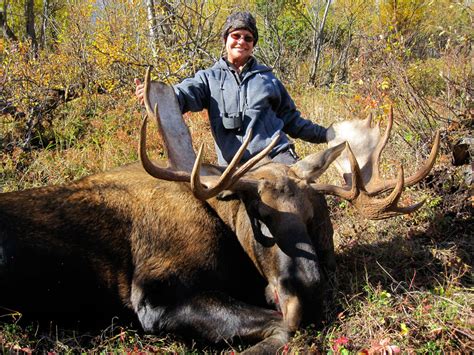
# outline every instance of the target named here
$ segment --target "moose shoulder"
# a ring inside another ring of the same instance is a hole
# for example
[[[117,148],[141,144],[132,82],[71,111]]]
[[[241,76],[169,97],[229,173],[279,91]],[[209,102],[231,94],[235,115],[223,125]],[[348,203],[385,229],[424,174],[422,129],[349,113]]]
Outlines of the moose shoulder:
[[[438,135],[428,162],[414,175],[404,180],[402,167],[397,179],[381,181],[377,169],[379,156],[388,138],[389,128],[381,141],[378,129],[366,122],[359,128],[359,137],[368,137],[366,144],[354,144],[356,157],[344,142],[337,142],[343,134],[337,125],[331,128],[333,146],[320,154],[314,154],[291,166],[274,163],[264,158],[278,138],[263,152],[242,165],[238,164],[251,136],[251,131],[232,163],[225,170],[219,167],[201,164],[201,149],[196,157],[172,91],[167,85],[149,82],[149,73],[145,82],[145,101],[149,117],[157,121],[167,149],[168,166],[151,162],[146,153],[146,118],[142,127],[140,155],[144,169],[136,164],[91,176],[67,185],[0,194],[0,288],[9,290],[0,294],[0,305],[23,312],[54,314],[88,309],[104,311],[101,305],[132,310],[146,332],[173,332],[214,342],[237,339],[257,343],[248,350],[256,352],[274,352],[288,340],[289,334],[302,325],[318,321],[321,315],[320,303],[324,290],[324,269],[334,269],[332,230],[323,194],[333,194],[351,201],[366,217],[376,219],[411,212],[420,206],[398,207],[398,201],[404,186],[419,182],[432,168],[439,144]],[[344,187],[317,184],[316,179],[336,159],[346,182]],[[377,195],[391,190],[387,197],[378,200]],[[265,306],[264,297],[274,307]],[[351,136],[343,139],[352,145]]]

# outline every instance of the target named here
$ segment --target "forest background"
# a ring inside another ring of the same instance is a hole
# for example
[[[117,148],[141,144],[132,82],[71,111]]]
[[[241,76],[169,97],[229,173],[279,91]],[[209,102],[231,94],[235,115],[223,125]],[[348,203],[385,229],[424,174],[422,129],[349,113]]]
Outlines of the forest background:
[[[331,352],[335,353],[395,351],[429,353],[439,351],[473,352],[474,325],[472,284],[473,226],[472,168],[473,79],[472,66],[473,12],[472,1],[436,0],[298,0],[250,1],[218,0],[2,0],[0,16],[1,35],[0,110],[0,192],[61,183],[137,160],[138,127],[143,110],[135,100],[133,78],[143,78],[146,66],[153,65],[155,79],[173,84],[212,64],[222,53],[221,27],[227,15],[236,9],[251,11],[257,18],[260,37],[255,53],[259,61],[270,66],[288,88],[303,116],[326,126],[339,119],[372,116],[383,125],[390,106],[394,106],[396,123],[382,168],[388,176],[396,162],[403,161],[409,173],[427,156],[435,130],[441,130],[442,145],[437,164],[425,182],[407,191],[404,203],[425,198],[427,203],[414,215],[376,222],[363,220],[345,203],[333,198],[329,200],[335,230],[338,264],[338,280],[323,330],[308,328],[297,333],[289,345],[290,352]],[[41,329],[33,324],[22,324],[20,315],[14,312],[0,318],[0,350],[5,351],[114,351],[183,352],[214,351],[167,336],[149,336],[114,321],[105,331],[82,334],[56,327]],[[215,159],[206,113],[185,115],[195,146],[205,142],[208,161]],[[164,154],[158,133],[150,133],[150,151],[158,157]],[[322,148],[297,140],[297,151],[303,156]],[[331,171],[325,179],[337,179]]]

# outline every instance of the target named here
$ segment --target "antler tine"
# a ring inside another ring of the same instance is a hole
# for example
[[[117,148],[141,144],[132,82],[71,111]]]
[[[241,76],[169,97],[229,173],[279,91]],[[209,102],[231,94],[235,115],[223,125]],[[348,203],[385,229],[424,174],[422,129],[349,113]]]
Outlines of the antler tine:
[[[158,111],[153,112],[149,98],[150,87],[151,77],[151,66],[149,66],[146,71],[145,77],[144,88],[144,101],[146,110],[149,115],[158,114]],[[156,117],[153,117],[157,123],[159,123],[158,116],[154,116]]]
[[[215,196],[222,191],[229,188],[238,182],[246,172],[247,172],[269,153],[274,148],[280,137],[279,135],[273,139],[271,143],[262,151],[245,163],[237,171],[237,165],[245,151],[252,137],[252,131],[250,129],[247,137],[236,155],[222,175],[222,178],[213,186],[209,188],[204,187],[202,183],[199,180],[200,160],[196,159],[196,163],[193,169],[191,181],[192,189],[196,197],[203,199],[207,199]],[[202,156],[201,150],[202,146],[197,156]],[[246,180],[245,184],[249,184],[250,182]]]
[[[156,102],[153,108],[149,97],[150,92],[151,80],[151,72],[152,66],[148,66],[146,72],[144,86],[144,101],[147,114],[150,117],[154,120],[157,126],[161,136],[164,137],[163,130],[161,123],[161,121],[157,103]],[[169,156],[169,153],[167,144],[164,144],[163,147],[167,156]],[[174,164],[171,162],[172,166]]]
[[[190,167],[189,170],[185,168],[185,164],[178,164],[182,167],[177,167],[176,161],[171,158],[170,148],[167,143],[165,128],[162,124],[162,118],[160,115],[157,102],[153,108],[150,96],[157,95],[157,92],[151,92],[151,66],[149,66],[146,71],[144,83],[144,101],[146,109],[146,115],[142,122],[140,136],[139,153],[140,159],[145,170],[151,175],[156,178],[172,181],[178,181],[189,182],[191,178],[190,175]],[[160,166],[153,163],[148,157],[146,149],[146,136],[148,117],[154,120],[158,128],[160,134],[164,142],[163,147],[168,158],[167,166]],[[194,154],[190,141],[189,144],[189,149],[186,145],[188,156],[190,151]],[[164,100],[160,95],[159,99]],[[163,117],[167,119],[169,117]]]
[[[356,186],[357,191],[361,190],[365,190],[363,179],[362,177],[360,168],[356,158],[349,144],[347,143],[348,154],[351,167],[351,186]]]
[[[361,213],[367,218],[374,220],[379,220],[414,212],[424,204],[424,200],[416,204],[409,206],[398,206],[399,200],[403,192],[404,188],[403,166],[400,163],[397,181],[397,183],[390,195],[382,199],[376,199],[365,194],[354,203]]]
[[[367,118],[363,120],[364,124],[364,126],[370,128],[371,126],[372,118],[373,120],[372,114],[371,112]]]
[[[148,116],[144,116],[141,127],[140,135],[139,148],[139,154],[142,165],[146,172],[152,176],[161,179],[172,181],[178,181],[189,182],[190,178],[189,174],[185,172],[172,170],[168,167],[164,168],[154,164],[148,156],[146,149],[146,144],[147,124]]]
[[[410,206],[397,206],[402,193],[405,187],[404,170],[402,165],[400,163],[399,167],[398,180],[397,184],[391,194],[385,199],[388,207],[383,218],[392,217],[390,216],[405,214],[413,212],[419,208],[424,204],[425,200]]]
[[[425,199],[415,204],[408,206],[398,206],[391,211],[386,212],[386,214],[380,219],[386,218],[393,217],[391,216],[396,216],[413,213],[417,210],[425,203]]]
[[[440,133],[438,130],[433,141],[433,145],[429,157],[425,161],[421,168],[415,173],[409,177],[405,179],[405,187],[411,186],[417,183],[427,176],[433,167],[434,166],[439,149],[440,145]],[[372,196],[388,191],[394,187],[397,181],[394,179],[390,179],[373,187],[367,188],[368,193]]]
[[[239,149],[233,158],[231,162],[224,172],[222,176],[231,176],[231,172],[232,173],[236,170],[238,165],[237,165],[240,161],[246,150],[253,136],[253,131],[251,127],[248,131],[247,136]]]
[[[392,191],[389,196],[381,200],[387,203],[387,206],[393,206],[397,204],[399,200],[404,189],[404,169],[402,164],[399,164],[398,170],[397,183],[395,187]]]
[[[280,138],[280,134],[278,134],[271,142],[266,148],[242,165],[232,178],[231,186],[233,184],[239,179],[247,172],[253,167],[261,160],[270,153],[270,152],[275,146],[279,140]]]
[[[169,171],[169,166],[166,168],[162,168],[154,164],[149,158],[146,151],[146,141],[147,121],[147,117],[151,117],[157,125],[161,135],[162,136],[158,107],[156,103],[154,108],[152,108],[149,97],[151,78],[151,71],[152,67],[148,66],[146,71],[144,85],[144,101],[147,114],[144,118],[142,122],[140,138],[140,150],[139,154],[144,168],[149,174],[155,177],[167,180],[172,180],[175,174]],[[164,148],[167,154],[167,148],[165,143]],[[178,180],[182,182],[186,180]]]
[[[360,191],[360,187],[362,183],[362,178],[360,174],[360,169],[356,159],[348,143],[346,141],[346,147],[348,150],[348,154],[350,162],[351,168],[351,189],[349,190],[338,186],[326,184],[320,184],[312,183],[311,186],[315,191],[332,195],[340,197],[347,200],[352,201],[359,195]]]
[[[199,149],[191,175],[191,181],[190,179],[191,186],[191,190],[192,190],[194,195],[200,199],[202,200],[206,200],[206,194],[206,190],[203,186],[200,180],[200,175],[202,156],[204,145],[204,143],[202,143]]]
[[[196,197],[204,200],[212,197],[230,186],[233,180],[232,179],[233,174],[237,168],[237,166],[245,152],[247,147],[250,142],[253,135],[252,129],[249,129],[247,136],[243,143],[217,182],[216,185],[209,188],[204,187],[200,180],[200,170],[203,148],[203,144],[201,146],[192,171],[191,178],[191,188]]]
[[[418,172],[408,178],[405,179],[405,186],[410,186],[417,183],[425,177],[426,177],[434,165],[439,150],[440,144],[440,131],[436,131],[432,149],[428,158],[423,165],[418,171]]]
[[[390,106],[390,111],[386,128],[383,137],[379,141],[372,155],[373,159],[372,160],[372,176],[370,180],[367,184],[367,189],[370,190],[377,188],[380,185],[384,186],[384,182],[380,178],[380,174],[379,165],[382,152],[386,145],[390,136],[393,125],[393,108],[394,107]],[[378,122],[376,126],[380,127],[380,122]]]

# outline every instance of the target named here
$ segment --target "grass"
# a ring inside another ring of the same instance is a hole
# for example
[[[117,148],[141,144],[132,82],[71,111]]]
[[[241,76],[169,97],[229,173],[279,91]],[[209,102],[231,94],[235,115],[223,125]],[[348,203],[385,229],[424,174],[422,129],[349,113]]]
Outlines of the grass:
[[[328,304],[326,326],[319,330],[309,327],[296,333],[289,345],[290,353],[371,353],[399,349],[404,353],[474,352],[473,284],[472,279],[473,231],[472,208],[468,186],[463,181],[462,167],[452,167],[444,145],[443,150],[434,170],[427,181],[407,191],[402,202],[407,204],[426,198],[426,204],[415,214],[377,222],[362,220],[347,203],[334,198],[328,198],[334,227],[338,269],[333,289],[334,296]],[[3,126],[2,139],[5,148],[1,153],[0,187],[4,192],[51,184],[64,183],[95,172],[137,160],[136,151],[141,110],[130,97],[97,96],[93,102],[76,100],[67,104],[49,128],[35,142],[46,142],[28,151],[7,143],[20,139],[12,124]],[[25,325],[19,321],[20,315],[14,313],[0,318],[0,352],[27,353],[31,352],[92,353],[124,352],[171,353],[190,353],[215,352],[219,350],[183,341],[168,335],[151,336],[113,320],[105,330],[80,333],[50,325],[49,329],[33,324]],[[364,116],[369,112],[362,110],[355,114],[350,112],[357,105],[351,103],[348,96],[330,90],[308,92],[294,96],[304,116],[326,126],[339,117]],[[389,175],[393,161],[403,160],[411,171],[425,158],[429,147],[413,150],[396,130],[385,157],[386,171]],[[196,147],[204,142],[208,161],[216,159],[205,113],[186,116]],[[149,148],[153,158],[164,153],[155,129],[149,129]],[[303,156],[324,147],[297,141],[297,151]],[[339,178],[330,170],[325,178],[334,182]]]

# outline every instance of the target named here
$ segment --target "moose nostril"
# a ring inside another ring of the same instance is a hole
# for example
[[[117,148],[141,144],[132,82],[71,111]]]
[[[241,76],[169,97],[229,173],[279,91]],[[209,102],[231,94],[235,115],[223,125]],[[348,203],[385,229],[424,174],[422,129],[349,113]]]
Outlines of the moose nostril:
[[[275,304],[279,306],[280,303],[278,293],[276,289],[274,291],[274,298]]]

